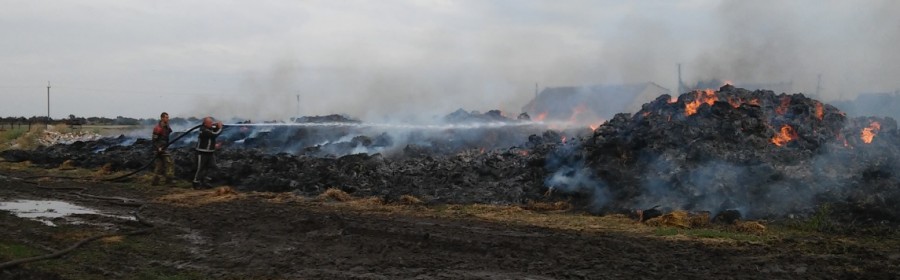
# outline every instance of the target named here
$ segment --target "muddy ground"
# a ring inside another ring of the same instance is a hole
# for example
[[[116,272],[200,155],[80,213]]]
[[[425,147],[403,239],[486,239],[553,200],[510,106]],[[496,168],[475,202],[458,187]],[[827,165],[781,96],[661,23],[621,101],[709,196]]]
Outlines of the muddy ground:
[[[118,215],[130,215],[136,207],[83,195],[132,198],[145,204],[140,214],[156,227],[148,234],[102,238],[59,258],[29,263],[0,271],[1,279],[626,279],[889,279],[900,274],[900,235],[890,229],[875,232],[829,233],[771,224],[763,233],[741,233],[723,226],[700,229],[658,228],[636,223],[625,215],[596,216],[565,210],[554,210],[553,205],[492,206],[484,205],[422,205],[411,199],[387,205],[375,198],[301,197],[286,193],[238,193],[229,189],[191,190],[184,181],[171,186],[150,187],[145,174],[123,183],[43,179],[34,184],[18,179],[39,174],[90,176],[90,170],[61,170],[30,167],[25,164],[0,163],[0,201],[19,199],[43,199],[62,200]],[[0,211],[0,262],[49,253],[96,234],[134,230],[146,227],[136,221],[92,215],[54,220],[55,227]],[[50,190],[41,187],[85,187],[81,196],[73,190]]]

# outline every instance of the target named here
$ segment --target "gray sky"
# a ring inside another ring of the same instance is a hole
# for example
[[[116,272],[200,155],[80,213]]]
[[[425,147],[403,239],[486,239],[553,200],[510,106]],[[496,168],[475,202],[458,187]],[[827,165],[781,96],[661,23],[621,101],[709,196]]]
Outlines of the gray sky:
[[[534,87],[649,82],[676,90],[676,63],[682,63],[685,81],[718,78],[743,83],[770,83],[792,81],[794,92],[815,93],[817,73],[823,76],[822,100],[855,97],[856,93],[900,90],[900,16],[900,1],[534,1],[444,0],[422,1],[142,1],[96,0],[70,1],[0,0],[0,99],[0,116],[46,115],[46,84],[51,81],[51,117],[60,118],[70,115],[151,118],[166,110],[173,116],[245,117],[255,119],[285,119],[298,113],[305,115],[344,113],[366,120],[420,116],[441,116],[459,108],[484,111],[498,108],[514,116],[534,94]]]

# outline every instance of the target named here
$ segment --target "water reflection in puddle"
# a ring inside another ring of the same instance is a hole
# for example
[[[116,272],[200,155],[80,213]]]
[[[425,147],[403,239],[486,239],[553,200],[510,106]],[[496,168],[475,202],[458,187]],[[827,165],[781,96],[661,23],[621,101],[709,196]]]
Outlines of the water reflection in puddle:
[[[132,217],[103,214],[96,210],[75,205],[64,201],[42,200],[16,200],[12,201],[6,201],[0,202],[0,210],[10,211],[18,217],[31,219],[39,221],[49,226],[54,226],[53,219],[75,214],[85,214],[98,215],[133,220],[135,219]]]

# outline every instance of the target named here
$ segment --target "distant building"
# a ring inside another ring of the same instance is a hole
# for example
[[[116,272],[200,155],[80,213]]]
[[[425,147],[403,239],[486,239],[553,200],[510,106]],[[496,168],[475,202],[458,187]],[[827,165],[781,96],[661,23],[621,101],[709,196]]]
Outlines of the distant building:
[[[522,111],[528,113],[532,120],[545,121],[567,121],[581,123],[592,123],[612,118],[617,113],[638,111],[643,104],[651,101],[663,94],[669,94],[670,90],[651,82],[634,84],[618,85],[595,85],[575,87],[571,86],[563,87],[549,87],[542,90],[536,97],[523,107]]]

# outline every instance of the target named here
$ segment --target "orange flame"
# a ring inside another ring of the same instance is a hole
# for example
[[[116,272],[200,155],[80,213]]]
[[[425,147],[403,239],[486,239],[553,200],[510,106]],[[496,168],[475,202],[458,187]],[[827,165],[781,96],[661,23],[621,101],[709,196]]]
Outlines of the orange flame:
[[[688,116],[695,114],[697,110],[701,103],[699,100],[696,99],[688,103],[685,103],[685,114]]]
[[[740,107],[741,104],[744,103],[742,99],[731,96],[728,97],[728,102],[733,108],[737,108]]]
[[[820,102],[816,102],[815,110],[816,116],[820,121],[823,120],[824,116],[824,107],[822,103]]]
[[[758,106],[759,106],[759,100],[758,98],[754,98],[747,102],[747,103],[751,105]]]
[[[776,113],[779,115],[784,115],[787,111],[791,101],[791,99],[789,96],[785,96],[781,98],[780,104],[776,109]]]
[[[690,102],[685,102],[685,114],[688,116],[695,114],[701,103],[705,103],[710,106],[711,106],[717,101],[717,97],[714,90],[710,89],[708,89],[701,91],[696,91],[694,100]]]
[[[873,140],[876,134],[877,135],[881,128],[880,123],[876,121],[872,121],[868,127],[862,129],[861,134],[861,139],[864,143],[869,144],[873,141]]]
[[[784,124],[780,129],[780,133],[775,134],[771,140],[772,143],[778,146],[782,146],[793,140],[797,139],[798,135],[794,129],[790,125]]]
[[[704,98],[707,105],[711,106],[717,101],[717,97],[714,90],[710,89],[707,89],[703,91]]]
[[[596,131],[597,128],[599,128],[599,125],[598,125],[593,124],[589,125],[589,127],[592,131]]]
[[[546,118],[548,113],[546,112],[541,112],[543,113],[539,113],[535,118],[535,121],[542,121]]]
[[[676,96],[670,96],[670,98],[668,102],[669,104],[676,103],[678,101],[678,97]]]

